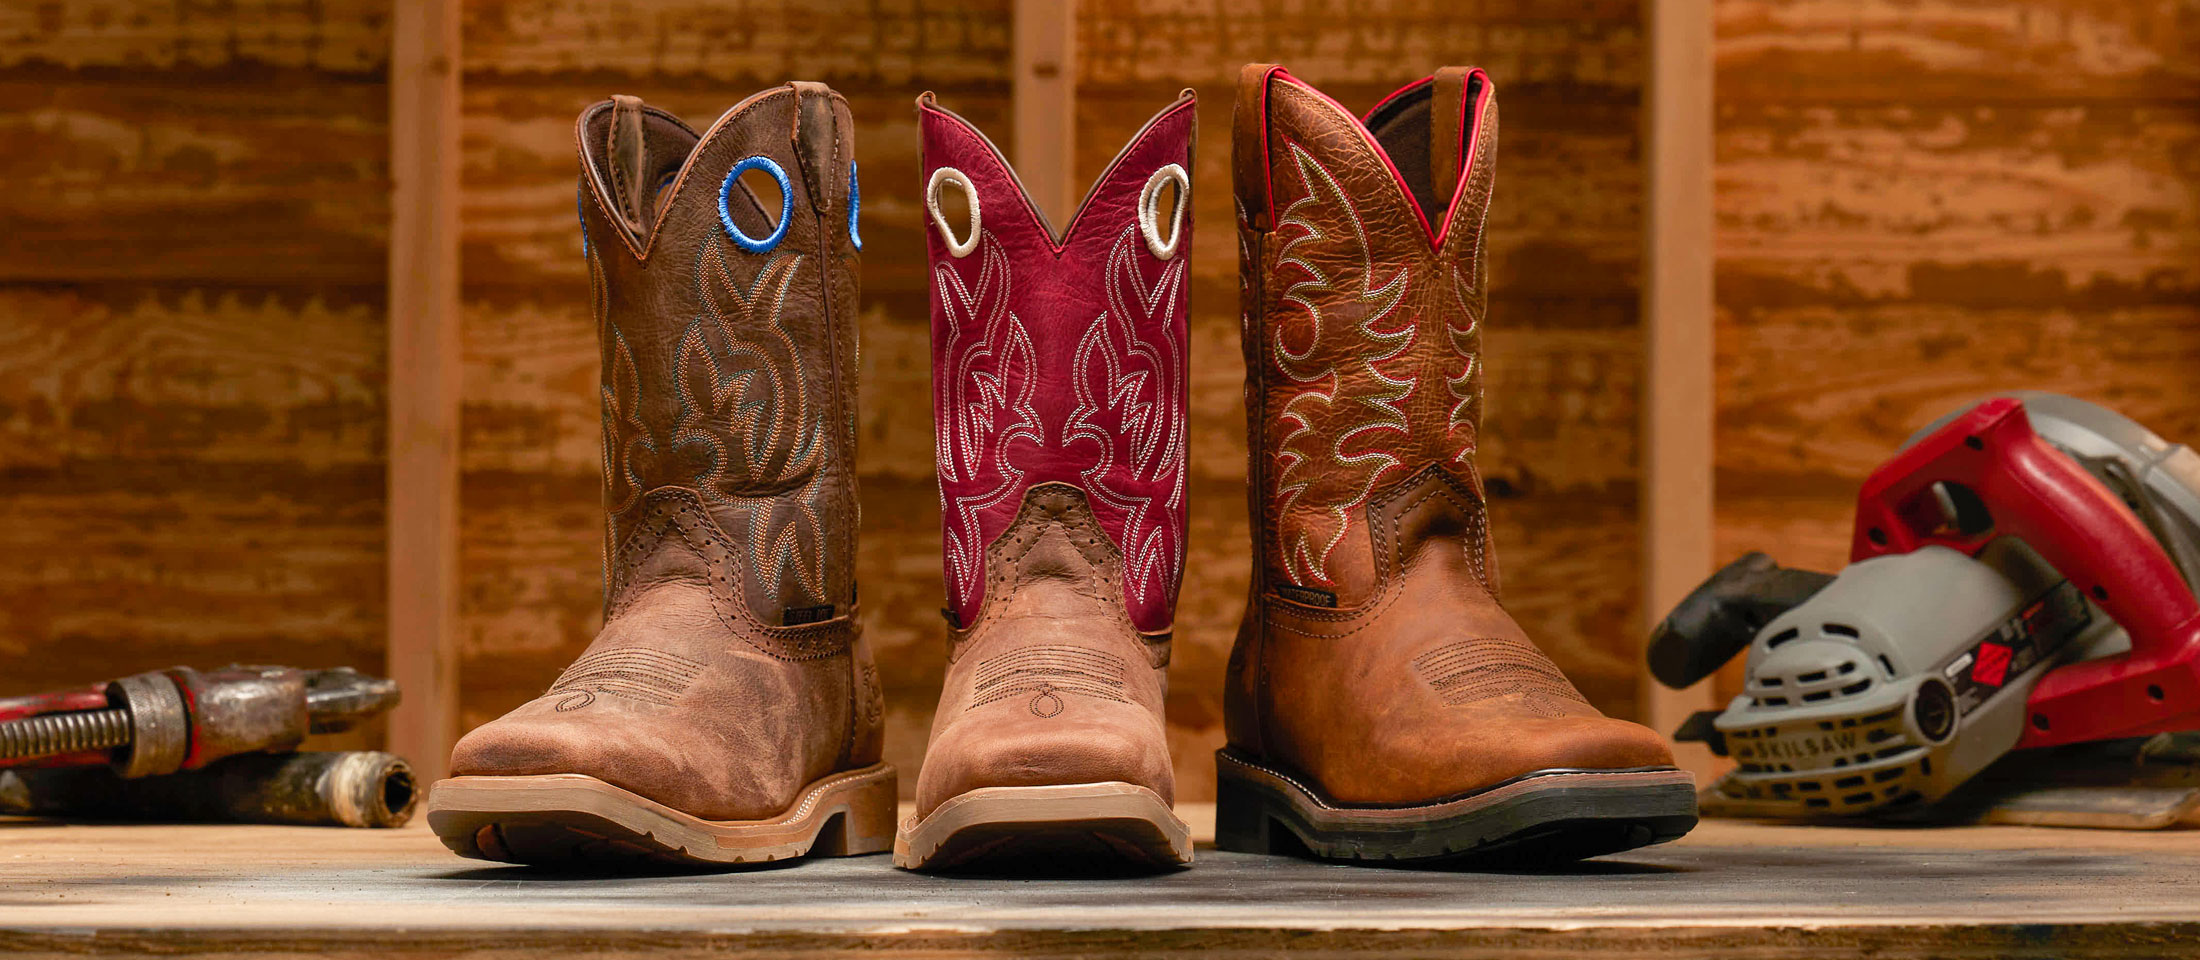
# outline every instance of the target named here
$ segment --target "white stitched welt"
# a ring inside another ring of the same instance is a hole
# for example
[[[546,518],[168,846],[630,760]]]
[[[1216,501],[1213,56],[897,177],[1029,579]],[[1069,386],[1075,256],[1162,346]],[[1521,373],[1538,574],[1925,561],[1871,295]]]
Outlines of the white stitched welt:
[[[1190,201],[1189,194],[1190,186],[1187,173],[1180,164],[1170,163],[1156,170],[1143,187],[1139,203],[1138,220],[1140,229],[1149,251],[1163,261],[1170,260],[1178,249],[1184,212]],[[1171,182],[1176,183],[1177,191],[1172,208],[1168,239],[1164,242],[1160,237],[1157,219],[1157,204],[1161,188]]]
[[[958,259],[968,256],[977,247],[982,222],[979,197],[969,179],[957,169],[943,166],[934,170],[928,182],[925,198],[926,206],[935,225],[953,256]],[[965,192],[969,209],[969,228],[967,238],[958,240],[946,221],[940,206],[939,193],[942,186],[951,183],[958,186]]]

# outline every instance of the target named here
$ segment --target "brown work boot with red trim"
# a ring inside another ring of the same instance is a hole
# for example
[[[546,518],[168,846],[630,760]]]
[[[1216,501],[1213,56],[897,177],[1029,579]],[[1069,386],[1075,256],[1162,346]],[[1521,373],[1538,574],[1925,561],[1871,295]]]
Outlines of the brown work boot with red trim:
[[[1363,120],[1274,65],[1251,65],[1241,75],[1234,134],[1234,178],[1239,201],[1255,575],[1251,601],[1229,664],[1224,706],[1228,746],[1218,754],[1217,844],[1228,850],[1302,851],[1337,860],[1422,861],[1472,857],[1564,861],[1678,838],[1697,822],[1693,784],[1655,732],[1599,714],[1502,608],[1482,484],[1474,466],[1483,382],[1480,336],[1486,298],[1483,227],[1492,187],[1497,114],[1490,81],[1481,71],[1449,67],[1399,90]]]

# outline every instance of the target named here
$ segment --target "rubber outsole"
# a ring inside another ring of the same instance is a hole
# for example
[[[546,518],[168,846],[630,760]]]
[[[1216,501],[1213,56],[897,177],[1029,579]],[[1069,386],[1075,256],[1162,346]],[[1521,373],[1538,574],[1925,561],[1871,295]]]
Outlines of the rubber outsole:
[[[923,819],[912,817],[902,824],[894,843],[896,865],[907,869],[937,871],[987,864],[1078,863],[1111,860],[1134,866],[1161,868],[1188,865],[1194,856],[1189,828],[1156,792],[1124,781],[1042,786],[981,788],[950,798]]]
[[[729,865],[762,863],[806,856],[843,856],[884,852],[891,847],[896,813],[896,775],[892,766],[882,763],[822,778],[808,786],[781,816],[755,821],[713,821],[695,817],[593,777],[576,774],[507,777],[475,776],[450,778],[435,784],[427,804],[427,822],[449,849],[463,857],[524,864],[665,865]]]
[[[1358,807],[1331,803],[1289,775],[1269,769],[1225,749],[1217,753],[1218,777],[1216,843],[1222,849],[1241,852],[1300,855],[1332,860],[1410,864],[1474,863],[1528,867],[1569,862],[1669,841],[1685,835],[1699,820],[1693,776],[1671,767],[1618,770],[1548,770],[1534,772],[1465,796],[1411,807]]]

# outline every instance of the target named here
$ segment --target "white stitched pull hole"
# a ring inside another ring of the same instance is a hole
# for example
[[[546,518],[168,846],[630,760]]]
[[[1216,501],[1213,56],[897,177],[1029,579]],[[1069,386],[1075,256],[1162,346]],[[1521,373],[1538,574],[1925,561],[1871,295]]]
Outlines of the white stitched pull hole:
[[[926,204],[933,223],[955,258],[967,257],[976,248],[982,225],[979,197],[967,177],[957,169],[950,167],[939,167],[931,175],[926,192]],[[942,208],[942,187],[951,184],[960,188],[968,213],[968,232],[966,237],[958,239]]]
[[[1139,206],[1138,224],[1148,248],[1158,259],[1167,260],[1174,256],[1179,244],[1184,213],[1189,204],[1189,182],[1185,169],[1172,162],[1156,170],[1142,190]],[[1160,214],[1159,205],[1164,198],[1164,190],[1169,204],[1169,228],[1165,241],[1160,234],[1159,226]]]

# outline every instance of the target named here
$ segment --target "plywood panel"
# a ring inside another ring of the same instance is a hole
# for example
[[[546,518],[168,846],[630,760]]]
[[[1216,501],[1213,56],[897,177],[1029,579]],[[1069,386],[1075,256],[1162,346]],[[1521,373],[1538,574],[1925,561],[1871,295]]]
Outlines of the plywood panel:
[[[214,666],[237,660],[378,668],[382,649],[383,267],[388,206],[386,91],[388,12],[383,3],[90,3],[10,5],[0,11],[0,161],[0,366],[0,546],[11,560],[0,573],[0,692],[17,692],[181,663]]]
[[[2189,388],[2200,361],[2200,204],[2200,30],[2186,5],[2045,0],[2006,2],[1835,3],[1722,1],[1718,6],[1719,411],[1717,465],[1720,558],[1760,548],[1791,564],[1832,570],[1844,561],[1856,485],[1917,427],[1999,389],[2049,389],[2108,403],[2172,438],[2200,439],[2200,401]]]
[[[382,311],[375,294],[284,296],[202,289],[0,285],[0,463],[0,551],[12,559],[0,569],[0,689],[21,692],[181,663],[212,667],[235,661],[375,667],[380,659],[382,612]]]
[[[2052,101],[2118,102],[2191,98],[2200,94],[2200,26],[2189,5],[2169,0],[1719,0],[1717,7],[1721,103],[1763,99],[1790,102],[1964,102],[1997,103]]]

